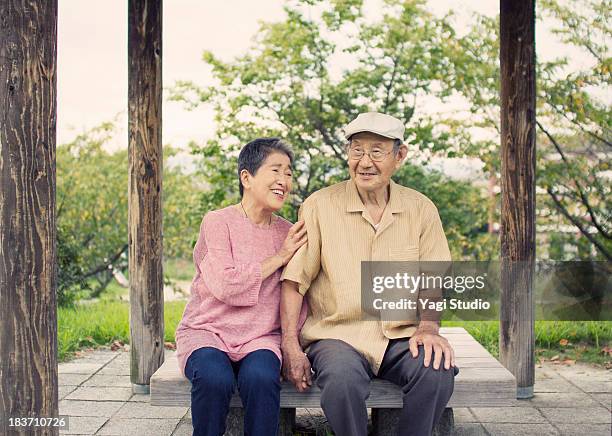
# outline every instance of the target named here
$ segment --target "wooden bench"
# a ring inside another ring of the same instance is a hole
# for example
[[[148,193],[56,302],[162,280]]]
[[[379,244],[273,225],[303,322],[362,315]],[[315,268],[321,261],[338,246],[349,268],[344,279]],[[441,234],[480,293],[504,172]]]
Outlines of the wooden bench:
[[[516,400],[516,386],[514,376],[497,361],[490,353],[462,328],[450,327],[441,329],[441,334],[447,338],[455,350],[457,366],[461,369],[455,380],[454,392],[443,416],[435,431],[438,435],[451,434],[454,423],[452,408],[467,407],[496,407],[513,405]],[[402,406],[401,389],[397,386],[384,380],[374,379],[371,384],[370,396],[367,401],[367,406],[372,409],[372,419],[374,434],[380,436],[395,435],[399,412]],[[190,406],[190,382],[180,374],[175,356],[165,361],[152,377],[150,385],[150,402],[152,406]],[[314,384],[307,392],[298,393],[290,382],[283,382],[280,399],[281,407],[281,422],[279,436],[292,436],[296,408],[320,408],[320,389]],[[242,435],[242,417],[241,400],[236,392],[231,401],[231,410],[228,419],[226,435]]]

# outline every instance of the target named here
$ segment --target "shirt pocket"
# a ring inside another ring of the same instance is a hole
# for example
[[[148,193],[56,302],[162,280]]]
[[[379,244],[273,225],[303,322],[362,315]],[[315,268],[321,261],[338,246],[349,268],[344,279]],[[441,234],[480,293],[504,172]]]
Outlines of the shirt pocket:
[[[405,246],[403,247],[389,247],[389,260],[394,261],[419,261],[419,246]]]

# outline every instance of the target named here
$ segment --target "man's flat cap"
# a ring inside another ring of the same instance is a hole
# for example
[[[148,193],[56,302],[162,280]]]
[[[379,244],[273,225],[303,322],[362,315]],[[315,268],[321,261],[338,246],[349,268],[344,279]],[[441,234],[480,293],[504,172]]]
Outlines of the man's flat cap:
[[[403,142],[404,138],[405,126],[400,120],[392,116],[386,114],[375,112],[369,112],[360,114],[344,128],[344,134],[347,141],[353,135],[360,132],[371,132],[390,139],[398,139]]]

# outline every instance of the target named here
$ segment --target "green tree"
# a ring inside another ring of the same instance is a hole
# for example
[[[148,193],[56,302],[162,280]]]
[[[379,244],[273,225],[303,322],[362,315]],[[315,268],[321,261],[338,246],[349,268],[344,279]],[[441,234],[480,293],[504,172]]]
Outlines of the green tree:
[[[538,3],[540,14],[538,19],[551,24],[553,33],[567,46],[590,56],[592,62],[589,67],[570,68],[570,59],[566,53],[551,61],[537,61],[537,183],[538,191],[537,202],[538,224],[550,232],[557,228],[573,226],[581,238],[560,238],[577,245],[580,258],[612,259],[612,227],[610,195],[610,160],[612,153],[611,120],[609,95],[612,61],[609,48],[612,3],[608,0],[583,2],[571,1],[561,4],[555,0],[543,0]],[[447,77],[447,82],[470,101],[472,115],[465,126],[487,129],[495,133],[494,138],[479,145],[481,159],[486,162],[488,171],[495,176],[500,168],[498,148],[499,127],[499,19],[477,15],[475,19],[477,24],[454,44],[447,47],[453,65]]]
[[[60,303],[65,303],[84,296],[98,296],[113,278],[112,268],[125,272],[127,268],[127,156],[126,151],[109,154],[102,147],[110,138],[113,127],[111,123],[107,123],[78,136],[70,143],[57,148],[57,207],[58,253],[66,255],[58,256],[58,290],[61,296]]]
[[[113,269],[127,273],[127,205],[128,157],[126,148],[110,154],[104,147],[114,132],[112,123],[106,123],[77,137],[71,143],[58,147],[57,152],[58,297],[59,305],[67,305],[79,298],[100,296],[113,277]],[[180,166],[168,167],[167,160],[178,152],[171,147],[164,147],[163,201],[164,257],[186,257],[190,255],[201,217],[198,206],[200,187],[195,184],[192,176],[184,174]]]
[[[424,168],[410,164],[405,164],[394,176],[395,181],[403,185],[408,186],[426,195],[439,206],[439,212],[449,244],[453,259],[472,259],[486,260],[496,258],[499,251],[498,239],[487,232],[488,214],[487,199],[483,197],[482,190],[465,181],[459,181],[448,178],[438,171],[425,170]]]
[[[211,188],[202,197],[203,210],[208,210],[237,201],[236,154],[241,145],[258,136],[279,136],[291,144],[296,152],[294,200],[282,213],[294,220],[296,208],[311,193],[325,186],[347,178],[344,140],[341,129],[360,112],[375,110],[396,116],[407,125],[407,143],[412,151],[410,157],[457,156],[469,143],[459,121],[443,116],[432,116],[418,108],[430,98],[445,99],[454,91],[444,79],[451,60],[444,48],[453,32],[446,19],[438,19],[426,10],[423,1],[386,1],[380,19],[373,23],[362,15],[362,2],[357,0],[340,0],[330,1],[305,0],[289,2],[285,8],[286,20],[275,23],[263,23],[249,52],[227,63],[207,51],[203,59],[211,66],[218,85],[202,89],[189,82],[181,82],[174,88],[172,98],[194,105],[207,101],[216,110],[217,137],[201,147],[193,146],[193,152],[203,158],[199,173]],[[469,191],[465,184],[451,182],[440,175],[421,172],[418,178],[409,176],[418,173],[418,168],[409,165],[396,178],[409,186],[418,180],[447,219],[446,226],[455,252],[470,258],[484,256],[487,251],[475,246],[490,237],[483,232],[487,206],[470,191],[469,205],[461,209],[463,215],[451,213],[445,209],[454,209],[461,195]],[[435,189],[425,189],[430,186],[445,186],[444,195]],[[472,234],[482,234],[482,238],[471,238]]]

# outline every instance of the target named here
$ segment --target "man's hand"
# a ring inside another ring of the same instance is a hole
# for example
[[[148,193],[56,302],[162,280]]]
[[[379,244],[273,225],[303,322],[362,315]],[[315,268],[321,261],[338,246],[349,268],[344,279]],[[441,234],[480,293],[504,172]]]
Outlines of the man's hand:
[[[296,388],[299,392],[303,392],[309,388],[312,384],[311,371],[311,366],[309,361],[296,339],[287,343],[283,342],[281,347],[283,356],[283,374],[286,379],[293,383]]]
[[[428,367],[431,362],[432,352],[434,353],[433,369],[439,370],[442,358],[444,355],[444,367],[447,371],[451,366],[455,368],[455,357],[453,349],[445,338],[439,335],[437,327],[424,327],[420,326],[409,341],[409,349],[414,359],[418,357],[418,346],[423,344],[424,350],[424,366]]]

